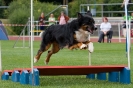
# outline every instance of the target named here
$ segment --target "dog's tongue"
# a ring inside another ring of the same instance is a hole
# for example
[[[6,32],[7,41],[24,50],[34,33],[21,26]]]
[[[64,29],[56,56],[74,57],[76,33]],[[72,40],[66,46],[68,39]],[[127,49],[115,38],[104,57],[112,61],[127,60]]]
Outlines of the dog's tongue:
[[[93,34],[93,32],[89,27],[88,29],[91,34]]]

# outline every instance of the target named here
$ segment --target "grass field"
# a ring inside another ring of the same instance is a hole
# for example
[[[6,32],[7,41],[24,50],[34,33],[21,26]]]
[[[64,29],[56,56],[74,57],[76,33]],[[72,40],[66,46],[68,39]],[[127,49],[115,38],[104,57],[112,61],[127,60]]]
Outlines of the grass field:
[[[6,81],[0,80],[0,88],[43,88],[133,88],[133,84],[132,83],[128,85],[124,84],[117,83],[105,81],[101,81],[96,79],[94,80],[85,78],[87,77],[83,75],[81,76],[46,76],[40,77],[40,86],[21,85],[20,83],[15,83],[10,80]],[[95,50],[94,53],[91,54],[92,64],[93,65],[121,65],[126,64],[127,66],[127,59],[125,53],[125,44],[123,43],[110,43],[112,44],[104,43],[94,43]],[[31,61],[30,60],[30,48],[12,48],[15,41],[2,41],[1,43],[2,49],[2,66],[3,70],[18,68],[29,68],[30,66]],[[62,49],[61,51],[56,54],[54,54],[51,58],[49,65],[63,66],[64,65],[88,65],[88,51],[86,50],[75,50],[71,51],[67,49]],[[38,63],[34,64],[34,66],[40,66],[44,65],[44,60],[46,56],[46,51],[41,57]],[[35,41],[34,44],[34,56],[39,48],[40,42]],[[131,82],[133,78],[132,67],[133,69],[133,55],[131,50]],[[17,44],[21,46],[20,42]],[[133,49],[133,47],[130,48]]]

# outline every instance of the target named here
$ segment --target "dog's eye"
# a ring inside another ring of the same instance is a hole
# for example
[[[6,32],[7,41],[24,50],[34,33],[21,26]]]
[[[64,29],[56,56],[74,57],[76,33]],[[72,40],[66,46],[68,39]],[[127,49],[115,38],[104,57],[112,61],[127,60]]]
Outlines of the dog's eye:
[[[85,24],[81,24],[84,26],[85,26]]]

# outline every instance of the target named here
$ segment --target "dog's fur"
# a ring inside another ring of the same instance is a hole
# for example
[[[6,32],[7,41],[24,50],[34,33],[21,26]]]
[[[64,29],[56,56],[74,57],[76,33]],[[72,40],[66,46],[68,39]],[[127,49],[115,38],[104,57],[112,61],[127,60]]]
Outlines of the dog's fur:
[[[71,50],[76,48],[85,49],[88,47],[88,50],[91,52],[93,52],[93,43],[88,40],[89,33],[93,33],[93,30],[95,30],[94,22],[95,23],[93,18],[91,16],[85,15],[83,16],[82,14],[78,13],[78,18],[72,21],[71,22],[64,25],[53,25],[49,27],[44,31],[46,32],[43,32],[42,37],[41,46],[40,44],[40,49],[39,49],[37,54],[34,59],[34,62],[37,62],[39,59],[42,53],[48,50],[52,44],[52,47],[50,51],[49,50],[46,58],[46,63],[47,65],[49,61],[52,54],[57,53],[58,51],[66,46],[68,46],[69,50],[70,48]]]

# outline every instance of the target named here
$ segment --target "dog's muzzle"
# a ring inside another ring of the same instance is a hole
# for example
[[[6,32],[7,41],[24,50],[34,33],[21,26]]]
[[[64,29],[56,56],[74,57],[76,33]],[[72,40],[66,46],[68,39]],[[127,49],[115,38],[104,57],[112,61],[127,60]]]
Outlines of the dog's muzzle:
[[[91,32],[89,33],[93,34],[93,28],[92,28],[88,26],[87,28],[88,32]]]

